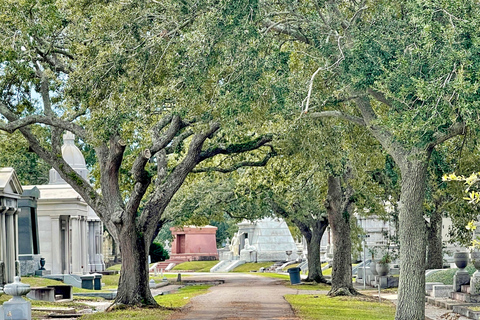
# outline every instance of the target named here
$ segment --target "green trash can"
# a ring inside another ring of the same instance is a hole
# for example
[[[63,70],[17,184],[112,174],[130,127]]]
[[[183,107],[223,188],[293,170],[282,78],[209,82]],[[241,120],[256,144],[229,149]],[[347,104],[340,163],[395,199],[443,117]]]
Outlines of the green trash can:
[[[297,267],[294,267],[289,269],[288,270],[289,275],[291,284],[297,284],[301,283],[300,273],[301,269]]]

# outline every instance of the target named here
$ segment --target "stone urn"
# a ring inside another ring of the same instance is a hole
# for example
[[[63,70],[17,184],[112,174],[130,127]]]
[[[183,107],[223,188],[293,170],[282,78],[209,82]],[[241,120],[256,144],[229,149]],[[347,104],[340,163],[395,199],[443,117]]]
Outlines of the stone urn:
[[[389,273],[390,267],[389,263],[377,263],[376,266],[376,270],[379,276],[385,276]]]
[[[454,262],[458,269],[462,270],[467,266],[469,258],[469,256],[468,252],[455,252],[454,255]]]
[[[26,284],[20,282],[20,278],[18,276],[14,277],[14,282],[6,285],[4,286],[3,290],[5,294],[10,295],[14,297],[19,297],[25,295],[30,292],[30,285]]]
[[[470,257],[473,264],[477,270],[477,272],[480,272],[480,251],[476,250],[475,250],[470,253]]]
[[[45,264],[45,258],[41,257],[43,258],[40,258],[40,269],[38,270],[47,270],[44,268]]]
[[[376,269],[377,264],[378,265],[376,261],[372,259],[370,263],[370,268],[372,275],[376,276],[377,274],[378,276],[378,273]]]

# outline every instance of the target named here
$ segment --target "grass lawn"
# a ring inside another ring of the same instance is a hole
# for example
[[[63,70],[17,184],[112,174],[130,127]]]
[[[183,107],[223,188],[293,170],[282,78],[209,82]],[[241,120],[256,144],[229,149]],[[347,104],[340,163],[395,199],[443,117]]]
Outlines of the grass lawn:
[[[112,320],[135,319],[133,318],[144,320],[163,320],[168,318],[174,311],[161,308],[130,308],[122,310],[118,310],[111,312],[97,312],[99,313],[85,315],[80,318],[82,320]]]
[[[267,268],[273,265],[275,263],[273,262],[260,262],[256,263],[252,262],[254,263],[246,263],[239,266],[232,270],[234,272],[248,272],[257,271],[261,268]]]
[[[192,262],[187,262],[181,263],[175,266],[172,270],[173,271],[179,271],[183,270],[199,272],[210,272],[210,269],[218,263],[220,261],[190,261]]]
[[[286,284],[286,286],[294,289],[303,290],[323,290],[328,291],[331,289],[331,285],[328,285],[323,283],[303,282],[300,284],[293,285],[289,284]]]
[[[449,268],[451,269],[447,269],[436,272],[426,277],[426,282],[440,282],[446,285],[450,285],[453,284],[453,277],[456,272],[459,269],[455,268]],[[472,264],[470,264],[464,269],[469,272],[471,276],[476,270]]]
[[[113,265],[107,268],[106,270],[115,271],[120,271],[121,269],[121,264],[115,264],[117,265]]]
[[[168,308],[178,308],[182,307],[188,303],[190,299],[196,296],[207,293],[208,288],[212,285],[196,285],[194,286],[187,286],[182,288],[176,293],[169,294],[156,296],[155,299],[159,305]]]
[[[256,273],[257,275],[266,277],[275,278],[279,279],[288,280],[290,279],[288,274],[281,274],[275,273],[265,272],[263,273]]]
[[[180,308],[187,304],[192,297],[206,293],[210,286],[206,285],[201,285],[197,286],[187,286],[181,289],[176,293],[158,296],[154,298],[162,308],[131,308],[109,312],[101,312],[89,315],[85,315],[80,318],[82,320],[102,320],[131,319],[135,318],[143,320],[162,320],[167,319],[169,315],[175,311],[174,309]]]
[[[289,265],[282,270],[286,272],[289,270],[289,269],[298,267],[300,264],[301,263],[295,263],[297,264],[293,264]]]
[[[298,316],[303,320],[318,319],[341,320],[381,320],[394,319],[395,313],[395,306],[390,302],[376,302],[370,298],[365,296],[359,297],[339,297],[331,298],[324,295],[287,295],[285,298],[292,306]]]

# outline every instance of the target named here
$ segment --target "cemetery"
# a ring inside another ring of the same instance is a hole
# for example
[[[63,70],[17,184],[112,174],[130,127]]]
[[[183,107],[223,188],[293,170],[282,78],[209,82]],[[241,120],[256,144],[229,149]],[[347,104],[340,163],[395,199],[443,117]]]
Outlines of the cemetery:
[[[85,320],[134,318],[145,319],[336,319],[454,320],[480,319],[480,218],[480,71],[480,10],[479,1],[290,1],[286,0],[164,1],[39,1],[1,0],[0,9],[0,320],[41,319],[52,317],[81,318]]]

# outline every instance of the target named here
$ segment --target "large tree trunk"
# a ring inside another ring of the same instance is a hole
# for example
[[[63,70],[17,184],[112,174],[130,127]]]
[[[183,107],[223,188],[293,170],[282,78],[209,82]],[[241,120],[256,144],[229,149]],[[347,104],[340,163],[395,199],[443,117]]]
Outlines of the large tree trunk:
[[[124,304],[132,305],[134,301],[139,305],[157,305],[150,291],[149,284],[148,252],[150,246],[150,242],[145,240],[144,236],[135,229],[134,225],[128,227],[124,226],[119,238],[119,242],[121,250],[122,264],[117,294],[113,307]]]
[[[427,229],[428,234],[427,238],[428,240],[426,269],[443,269],[442,234],[442,215],[441,210],[436,209],[430,218],[430,223]]]
[[[329,223],[332,234],[333,253],[332,270],[332,287],[328,294],[329,296],[350,295],[354,295],[358,293],[353,287],[352,281],[351,250],[350,225],[349,221],[350,217],[350,210],[348,210],[350,199],[350,195],[345,196],[342,191],[340,177],[329,176],[328,181],[328,192],[326,205]]]
[[[405,161],[401,167],[402,182],[399,212],[400,267],[400,273],[398,297],[398,302],[395,319],[398,320],[421,320],[425,319],[425,267],[426,245],[426,230],[425,221],[423,215],[423,207],[428,159],[415,160]]]
[[[316,221],[310,237],[309,238],[305,237],[307,242],[308,256],[308,276],[306,280],[308,282],[326,283],[327,282],[323,275],[321,265],[320,248],[321,240],[328,224],[327,222]]]

